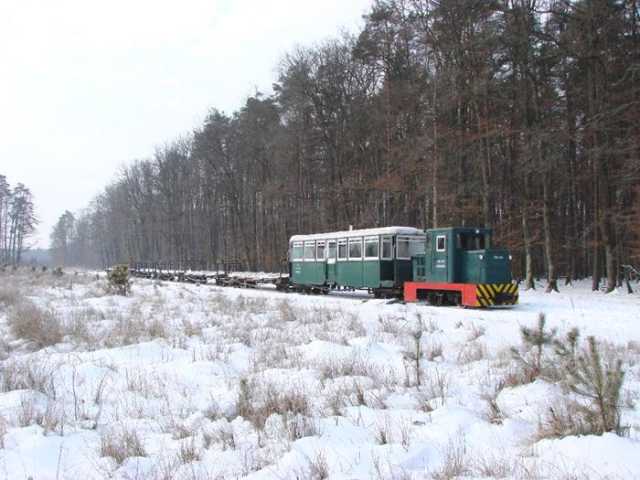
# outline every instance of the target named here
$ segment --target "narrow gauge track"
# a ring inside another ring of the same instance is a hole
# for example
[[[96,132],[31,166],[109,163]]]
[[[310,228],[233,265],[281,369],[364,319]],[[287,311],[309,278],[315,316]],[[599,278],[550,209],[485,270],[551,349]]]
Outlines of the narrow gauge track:
[[[195,284],[211,284],[223,287],[245,288],[254,289],[269,285],[275,286],[276,290],[287,293],[322,294],[327,294],[333,289],[321,287],[311,287],[291,284],[288,273],[268,274],[262,274],[238,271],[234,269],[240,263],[228,263],[216,265],[224,268],[217,270],[196,270],[175,268],[172,264],[146,263],[134,263],[129,266],[129,272],[132,277],[137,278],[156,279],[164,281]],[[354,289],[346,288],[338,288],[337,290],[354,291]]]
[[[171,268],[151,267],[129,267],[129,272],[132,277],[137,278],[157,279],[164,281],[178,282],[196,284],[206,284],[211,283],[220,286],[226,287],[249,288],[256,288],[261,285],[273,284],[280,289],[287,289],[288,285],[288,275],[284,274],[277,275],[263,275],[239,272],[219,271],[203,271],[181,270]]]

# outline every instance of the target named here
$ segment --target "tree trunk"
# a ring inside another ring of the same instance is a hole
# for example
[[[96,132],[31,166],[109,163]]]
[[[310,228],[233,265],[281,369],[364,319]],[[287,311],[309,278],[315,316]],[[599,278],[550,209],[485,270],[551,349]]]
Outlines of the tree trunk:
[[[525,290],[535,289],[535,285],[532,262],[532,240],[529,225],[529,211],[528,207],[529,197],[529,177],[527,173],[524,174],[524,179],[522,215],[522,225],[525,261]]]
[[[553,253],[553,242],[551,230],[550,219],[549,190],[549,180],[548,175],[546,172],[543,176],[543,219],[544,241],[545,255],[547,267],[547,282],[546,292],[549,293],[552,291],[558,291],[557,281]]]

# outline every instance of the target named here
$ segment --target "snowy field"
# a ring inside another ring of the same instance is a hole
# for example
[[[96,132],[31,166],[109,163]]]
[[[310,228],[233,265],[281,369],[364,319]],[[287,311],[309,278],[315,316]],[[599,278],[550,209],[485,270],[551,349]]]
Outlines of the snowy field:
[[[396,304],[359,294],[314,296],[136,280],[130,298],[110,295],[104,280],[88,274],[55,278],[49,273],[0,273],[0,479],[295,479],[442,479],[457,478],[640,479],[640,295],[617,292],[607,295],[588,291],[587,284],[563,288],[561,293],[521,292],[521,304],[511,309],[483,310]],[[522,342],[520,327],[535,327],[541,311],[560,340],[574,327],[580,328],[580,349],[595,335],[604,364],[621,360],[625,375],[619,402],[621,433],[586,434],[594,400],[570,391],[562,358],[548,345],[544,346],[539,376],[530,367],[536,362],[535,349]]]

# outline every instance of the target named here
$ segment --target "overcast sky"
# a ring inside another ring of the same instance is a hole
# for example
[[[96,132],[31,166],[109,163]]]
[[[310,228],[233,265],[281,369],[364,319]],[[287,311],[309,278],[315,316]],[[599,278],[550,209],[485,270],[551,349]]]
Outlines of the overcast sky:
[[[257,89],[268,93],[277,76],[276,69],[281,56],[298,45],[310,45],[338,35],[341,30],[356,31],[372,0],[106,0],[0,0],[0,174],[6,175],[13,186],[20,181],[32,189],[40,222],[37,238],[39,246],[48,246],[50,229],[65,209],[80,210],[112,179],[119,167],[133,160],[150,156],[155,146],[189,132],[199,126],[211,106],[232,113]]]

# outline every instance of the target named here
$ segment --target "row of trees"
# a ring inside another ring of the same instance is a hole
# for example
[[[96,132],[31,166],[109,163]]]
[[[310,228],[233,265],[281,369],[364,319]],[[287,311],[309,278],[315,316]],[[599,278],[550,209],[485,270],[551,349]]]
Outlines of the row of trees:
[[[15,265],[20,264],[23,252],[29,247],[28,242],[29,237],[34,233],[37,222],[34,209],[33,196],[29,189],[21,183],[12,188],[5,175],[0,175],[0,265]]]
[[[287,238],[293,233],[400,224],[429,228],[450,225],[483,225],[495,228],[497,241],[513,250],[515,272],[532,288],[535,275],[546,274],[550,288],[556,288],[559,274],[571,280],[592,275],[596,289],[604,275],[608,291],[614,288],[621,265],[640,258],[640,214],[637,185],[640,178],[640,4],[635,0],[378,0],[370,7],[362,31],[288,53],[281,63],[272,96],[254,95],[232,116],[214,110],[192,135],[158,148],[152,158],[134,162],[119,175],[77,220],[84,226],[73,237],[83,250],[77,261],[109,263],[129,260],[211,261],[236,256],[250,269],[277,269],[286,252]]]

